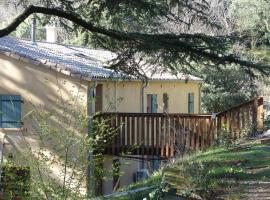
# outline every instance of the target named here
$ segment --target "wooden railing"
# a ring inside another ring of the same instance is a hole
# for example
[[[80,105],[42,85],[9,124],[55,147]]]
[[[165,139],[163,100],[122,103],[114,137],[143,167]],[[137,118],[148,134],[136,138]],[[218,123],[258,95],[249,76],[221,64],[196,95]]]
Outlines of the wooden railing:
[[[263,120],[262,116],[263,110],[263,99],[260,97],[229,109],[223,112],[217,113],[216,117],[208,114],[203,115],[189,114],[165,114],[157,113],[153,114],[147,113],[102,113],[101,116],[104,119],[109,119],[111,127],[118,128],[118,132],[111,143],[106,150],[106,154],[112,154],[117,155],[123,152],[138,155],[154,155],[164,157],[172,157],[178,154],[182,154],[187,151],[196,150],[202,150],[210,146],[219,135],[222,129],[226,126],[232,135],[233,138],[241,137],[242,131],[248,125],[253,124],[257,130],[261,130],[263,127]]]
[[[233,138],[238,138],[242,136],[244,133],[249,131],[254,132],[259,131],[263,131],[263,120],[264,116],[263,103],[263,97],[256,97],[251,100],[239,105],[233,107],[225,111],[221,112],[217,114],[217,130],[221,130],[221,129],[225,128],[231,133]]]

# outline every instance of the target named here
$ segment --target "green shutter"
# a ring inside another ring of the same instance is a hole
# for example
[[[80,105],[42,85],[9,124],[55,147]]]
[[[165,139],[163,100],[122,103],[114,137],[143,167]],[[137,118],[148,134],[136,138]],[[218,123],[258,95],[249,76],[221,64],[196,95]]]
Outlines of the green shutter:
[[[157,105],[158,107],[157,102],[157,94],[152,94],[151,97],[151,113],[157,113]]]
[[[188,93],[188,113],[194,113],[194,93]]]
[[[0,124],[2,128],[20,128],[21,126],[21,96],[17,95],[0,95],[1,96],[0,99],[1,100],[0,104],[1,116],[0,115],[1,120],[1,124]]]

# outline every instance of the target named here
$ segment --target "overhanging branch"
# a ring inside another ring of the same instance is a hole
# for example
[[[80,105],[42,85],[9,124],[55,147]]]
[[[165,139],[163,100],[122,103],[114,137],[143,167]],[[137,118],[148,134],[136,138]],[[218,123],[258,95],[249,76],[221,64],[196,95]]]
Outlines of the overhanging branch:
[[[3,37],[7,35],[16,30],[17,27],[26,19],[31,15],[35,13],[39,13],[42,14],[55,16],[66,19],[76,24],[81,26],[87,30],[94,33],[98,33],[118,40],[135,41],[150,39],[154,37],[156,39],[164,39],[175,40],[183,38],[184,39],[197,39],[206,40],[212,38],[220,39],[220,37],[209,36],[202,34],[185,34],[185,33],[177,35],[178,34],[152,34],[134,33],[130,33],[113,30],[109,29],[105,29],[100,27],[94,26],[91,22],[87,22],[87,21],[72,13],[67,12],[56,8],[50,8],[35,6],[31,5],[21,14],[16,18],[14,19],[12,23],[5,28],[0,30],[0,37]]]
[[[19,25],[32,14],[37,13],[55,16],[66,19],[78,25],[91,32],[103,35],[120,41],[133,43],[137,45],[147,46],[148,50],[156,51],[161,50],[171,51],[180,53],[188,55],[192,57],[205,59],[217,64],[235,63],[243,66],[253,68],[263,72],[267,69],[268,71],[268,66],[261,65],[248,61],[244,61],[233,55],[228,55],[216,53],[212,44],[216,42],[213,41],[220,41],[225,46],[226,42],[221,39],[225,37],[218,37],[210,36],[202,34],[184,34],[186,33],[175,35],[177,34],[149,34],[139,33],[135,32],[131,33],[109,29],[104,28],[95,26],[94,24],[83,19],[74,13],[69,12],[55,8],[51,8],[36,6],[31,5],[24,12],[14,19],[14,21],[5,28],[0,30],[0,37],[3,37],[7,35],[16,30]],[[205,44],[205,48],[201,48],[201,43]]]

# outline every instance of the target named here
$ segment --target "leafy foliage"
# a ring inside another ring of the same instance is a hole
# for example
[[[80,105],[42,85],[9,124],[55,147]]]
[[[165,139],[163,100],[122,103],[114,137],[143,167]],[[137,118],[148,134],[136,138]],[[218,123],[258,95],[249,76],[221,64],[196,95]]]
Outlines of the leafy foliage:
[[[267,115],[264,120],[264,126],[265,130],[269,130],[270,128],[270,115]]]
[[[0,189],[1,187],[0,194],[0,199],[1,197],[1,191],[3,194],[3,198],[6,199],[18,198],[29,199],[29,194],[31,185],[30,178],[30,169],[29,167],[17,166],[12,166],[12,163],[8,163],[4,166],[2,166],[1,178]]]
[[[110,119],[105,120],[99,119],[98,121],[94,120],[93,125],[94,125],[93,132],[94,137],[92,138],[87,135],[87,130],[89,117],[84,115],[85,111],[80,109],[76,110],[64,109],[62,118],[60,120],[61,126],[58,126],[54,121],[57,117],[56,113],[43,110],[34,110],[29,113],[26,120],[30,120],[35,131],[30,140],[27,135],[24,135],[25,148],[19,150],[16,154],[16,160],[9,161],[11,166],[21,165],[30,167],[31,171],[31,185],[29,193],[30,199],[85,199],[86,197],[86,184],[87,170],[90,163],[94,169],[95,186],[97,189],[102,180],[109,179],[113,177],[115,169],[107,172],[103,167],[103,159],[102,154],[104,150],[113,138],[116,131],[110,128],[108,124]],[[88,150],[92,148],[95,153],[93,160],[88,160]]]
[[[257,88],[255,80],[242,69],[237,66],[231,65],[231,66],[215,68],[203,68],[201,72],[202,76],[205,81],[202,87],[202,102],[204,110],[208,112],[219,112],[227,109],[234,106],[242,103],[256,96],[257,92]]]
[[[234,195],[230,193],[231,188],[237,189],[236,193],[243,192],[239,186],[239,181],[257,180],[265,180],[265,178],[269,178],[269,169],[266,167],[264,171],[258,170],[251,170],[254,169],[269,165],[269,159],[267,159],[269,152],[269,147],[253,142],[249,143],[243,142],[238,145],[229,145],[226,147],[220,146],[213,147],[204,152],[197,152],[189,156],[187,156],[183,159],[179,159],[177,163],[167,167],[164,171],[165,176],[167,176],[166,180],[169,184],[171,188],[175,188],[177,191],[177,195],[183,196],[189,199],[215,199],[224,195],[227,196]],[[243,199],[242,197],[238,197],[239,199]]]
[[[119,55],[110,65],[112,69],[122,71],[145,79],[145,67],[153,73],[160,71],[166,70],[174,73],[180,71],[185,73],[198,66],[198,64],[207,66],[216,67],[220,64],[225,65],[229,63],[235,63],[240,65],[245,69],[250,71],[257,70],[263,73],[268,73],[269,67],[263,62],[259,63],[255,60],[248,57],[242,57],[245,51],[237,52],[234,48],[235,44],[242,43],[237,35],[223,35],[213,30],[221,27],[213,14],[210,5],[206,0],[168,1],[161,0],[157,1],[140,0],[135,2],[118,0],[118,1],[89,0],[80,1],[52,0],[30,1],[23,0],[19,2],[19,6],[26,7],[35,3],[44,7],[41,8],[36,6],[29,7],[25,11],[29,13],[36,13],[50,14],[44,21],[48,23],[57,19],[60,25],[69,30],[74,30],[76,38],[82,38],[78,40],[81,44],[97,47],[101,47],[113,51]],[[66,20],[72,20],[74,24]],[[18,20],[23,19],[22,15]],[[167,23],[171,28],[168,29]]]
[[[270,35],[270,31],[269,26],[270,20],[269,13],[270,9],[270,5],[269,1],[265,0],[232,0],[229,9],[230,14],[234,20],[236,25],[235,29],[244,35],[249,37],[251,42],[250,44],[254,47],[258,44],[269,44]]]
[[[218,139],[217,137],[214,143],[214,146],[228,146],[232,144],[234,140],[231,133],[229,131],[226,125],[227,124],[224,124],[219,134],[219,135]]]

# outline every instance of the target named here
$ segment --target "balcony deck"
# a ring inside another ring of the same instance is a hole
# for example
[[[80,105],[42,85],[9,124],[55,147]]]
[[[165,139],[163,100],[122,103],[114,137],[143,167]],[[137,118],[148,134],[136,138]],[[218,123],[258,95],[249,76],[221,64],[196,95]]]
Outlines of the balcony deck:
[[[262,97],[257,97],[249,101],[231,108],[223,112],[217,113],[215,117],[209,114],[198,115],[194,114],[188,114],[172,113],[168,114],[158,113],[103,113],[98,116],[101,119],[107,119],[111,127],[117,129],[117,133],[110,144],[106,149],[106,154],[119,155],[122,153],[136,155],[149,155],[158,156],[162,158],[174,157],[175,156],[193,150],[203,150],[209,147],[219,136],[225,125],[230,133],[232,138],[236,139],[243,136],[243,130],[248,125],[253,124],[256,130],[253,131],[260,131],[263,127],[263,101]]]

